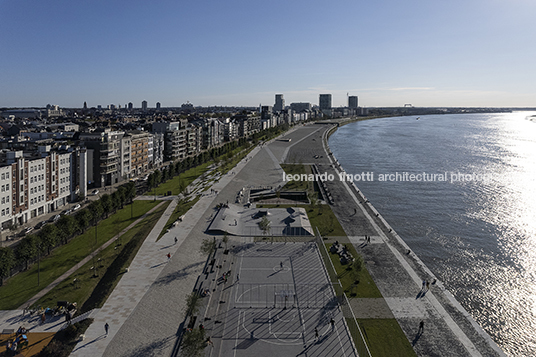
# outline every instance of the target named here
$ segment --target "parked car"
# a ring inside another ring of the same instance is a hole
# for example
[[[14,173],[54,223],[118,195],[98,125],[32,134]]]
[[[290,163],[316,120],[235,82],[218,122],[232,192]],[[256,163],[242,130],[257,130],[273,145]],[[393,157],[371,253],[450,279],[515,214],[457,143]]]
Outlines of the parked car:
[[[75,211],[81,208],[81,205],[80,204],[76,204],[72,209],[74,210],[72,211]]]
[[[100,190],[96,189],[92,191],[92,195],[96,195],[100,192],[98,191]]]
[[[35,229],[39,229],[43,227],[47,222],[46,221],[42,221],[38,223],[35,227]]]
[[[55,222],[61,218],[62,217],[58,214],[53,216],[49,219],[49,222]]]
[[[67,209],[63,211],[62,212],[62,213],[60,214],[65,215],[72,213],[73,209]]]

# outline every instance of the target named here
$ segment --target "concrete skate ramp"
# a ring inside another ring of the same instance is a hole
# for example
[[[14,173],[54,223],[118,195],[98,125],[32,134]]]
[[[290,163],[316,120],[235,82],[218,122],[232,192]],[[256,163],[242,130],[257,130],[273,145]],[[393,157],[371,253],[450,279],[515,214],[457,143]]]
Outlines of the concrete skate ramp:
[[[206,233],[226,233],[231,235],[240,236],[312,236],[313,231],[305,210],[302,208],[246,208],[240,205],[229,204],[222,207],[208,228]],[[262,231],[258,223],[262,220],[262,216],[266,216],[270,222],[270,229],[266,233]]]

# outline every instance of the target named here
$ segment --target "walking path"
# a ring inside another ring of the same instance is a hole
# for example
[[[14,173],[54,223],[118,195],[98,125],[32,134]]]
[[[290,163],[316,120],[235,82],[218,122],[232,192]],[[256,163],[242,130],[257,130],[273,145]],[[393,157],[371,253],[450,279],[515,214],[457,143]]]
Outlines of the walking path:
[[[113,243],[132,228],[161,206],[164,203],[162,202],[151,209],[134,222],[124,229],[118,234],[110,239],[81,261],[59,277],[53,282],[43,289],[33,297],[26,302],[18,308],[20,310],[26,307],[31,306],[55,287],[71,275],[88,262],[101,251],[107,248],[111,244]]]
[[[387,223],[352,182],[340,181],[337,174],[345,172],[327,148],[327,129],[321,138],[316,137],[301,142],[290,150],[289,157],[297,157],[300,162],[314,161],[321,173],[332,174],[336,180],[324,182],[334,201],[332,209],[349,237],[339,242],[352,243],[365,260],[368,271],[384,297],[384,304],[388,306],[395,317],[419,356],[437,355],[439,351],[446,351],[457,356],[503,356],[504,354],[496,344],[446,289],[443,285]],[[351,304],[358,313],[370,307],[368,299],[359,300],[351,299]],[[422,286],[423,280],[436,281],[429,289]],[[320,149],[324,152],[325,158],[311,156]],[[420,334],[419,327],[420,321],[424,321],[426,332]],[[371,243],[365,243],[364,235],[372,236]]]
[[[122,278],[102,308],[93,316],[94,321],[85,334],[85,339],[76,346],[71,356],[96,356],[109,355],[113,356],[128,355],[123,352],[132,348],[133,344],[120,341],[125,338],[133,338],[134,342],[144,341],[146,336],[152,336],[151,331],[158,331],[162,328],[166,329],[171,328],[172,334],[167,333],[164,338],[157,338],[158,343],[149,343],[149,350],[172,348],[178,323],[168,324],[166,320],[171,316],[176,320],[172,313],[173,308],[163,307],[171,300],[176,301],[174,296],[163,297],[157,300],[151,299],[149,308],[143,308],[139,304],[153,285],[160,286],[190,274],[191,270],[196,272],[191,274],[196,279],[198,275],[197,269],[204,264],[204,258],[197,258],[197,262],[183,268],[183,272],[175,270],[170,275],[166,273],[177,261],[177,253],[184,248],[183,244],[205,212],[210,211],[216,196],[209,188],[202,192],[199,200],[185,215],[182,221],[177,226],[173,227],[157,241],[159,235],[176,206],[178,199],[175,198],[144,242],[126,274]],[[226,174],[210,188],[219,191],[227,185],[245,165],[246,158],[230,171],[236,174]],[[138,325],[133,332],[126,323],[133,313],[142,315],[143,326]],[[108,336],[106,336],[104,326],[107,322],[110,326]],[[254,156],[261,148],[255,148],[249,156]],[[198,251],[190,251],[190,255],[198,255]],[[199,181],[195,180],[191,185],[198,186]],[[138,355],[142,356],[141,350],[137,350]],[[173,311],[176,316],[180,311]],[[168,253],[173,257],[169,260]],[[189,292],[188,288],[183,291]]]

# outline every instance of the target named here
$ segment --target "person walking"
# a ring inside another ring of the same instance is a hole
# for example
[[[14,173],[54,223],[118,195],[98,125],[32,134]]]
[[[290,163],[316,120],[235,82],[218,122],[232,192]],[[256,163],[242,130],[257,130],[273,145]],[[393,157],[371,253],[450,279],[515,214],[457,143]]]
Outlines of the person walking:
[[[171,256],[171,254],[169,253],[167,254],[168,262],[170,260]]]
[[[315,337],[317,341],[319,338],[319,333],[317,328],[315,328]]]
[[[177,244],[178,240],[178,239],[176,236],[174,239],[174,244]]]
[[[236,281],[238,284],[239,280],[239,274],[237,274]]]
[[[420,335],[421,334],[424,332],[424,322],[422,319],[419,324],[418,334]]]
[[[332,317],[330,321],[332,332],[334,330],[335,322],[333,318]]]
[[[107,338],[109,331],[109,324],[107,323],[105,323],[104,327],[106,335]]]

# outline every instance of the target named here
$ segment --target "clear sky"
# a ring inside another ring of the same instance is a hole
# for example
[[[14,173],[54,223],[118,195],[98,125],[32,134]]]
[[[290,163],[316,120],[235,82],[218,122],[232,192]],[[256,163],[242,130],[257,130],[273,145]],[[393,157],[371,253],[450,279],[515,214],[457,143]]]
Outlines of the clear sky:
[[[55,103],[63,107],[81,107],[86,100],[89,106],[132,103],[138,108],[145,99],[152,108],[158,100],[164,106],[178,106],[188,101],[196,105],[273,105],[276,92],[284,94],[286,102],[310,102],[317,105],[319,93],[332,93],[334,106],[346,105],[346,94],[357,95],[361,106],[401,106],[407,103],[420,106],[536,106],[536,54],[534,17],[536,13],[536,0],[272,0],[155,0],[0,0],[0,106],[42,106]]]

